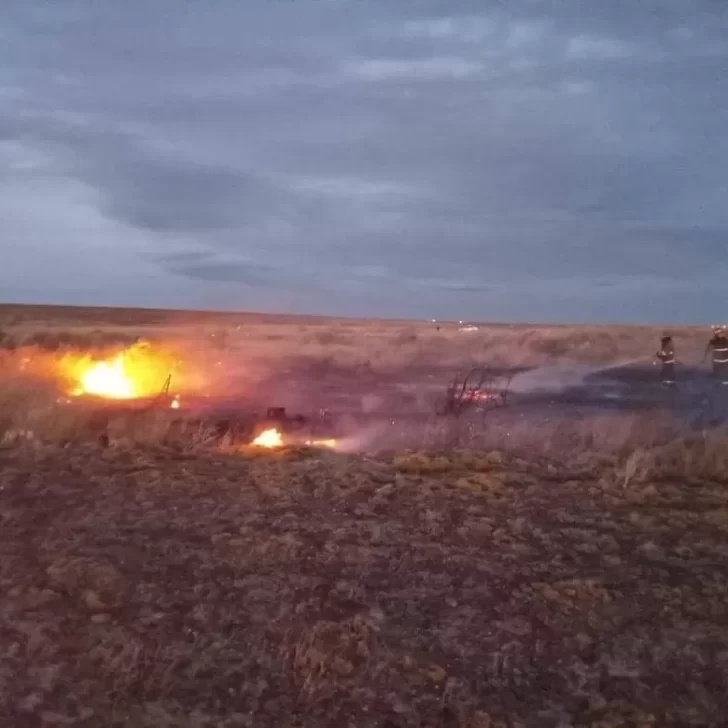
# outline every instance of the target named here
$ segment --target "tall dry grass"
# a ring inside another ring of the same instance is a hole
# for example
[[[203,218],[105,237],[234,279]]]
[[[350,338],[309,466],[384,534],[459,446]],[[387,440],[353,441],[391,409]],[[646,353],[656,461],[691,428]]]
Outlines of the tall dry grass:
[[[124,311],[115,313],[86,311],[78,320],[72,319],[78,312],[63,309],[54,321],[45,312],[6,312],[0,326],[0,435],[6,443],[31,434],[35,441],[56,442],[91,438],[98,427],[98,413],[64,402],[56,385],[40,376],[27,376],[19,363],[57,356],[68,351],[102,352],[126,346],[142,338],[179,350],[203,372],[214,372],[225,387],[223,373],[239,369],[253,382],[273,372],[309,371],[324,379],[334,372],[356,377],[359,373],[409,376],[419,372],[438,371],[443,377],[458,368],[478,364],[500,367],[529,367],[565,364],[609,365],[652,355],[661,330],[647,327],[611,327],[500,325],[481,326],[477,332],[462,332],[457,325],[418,322],[336,321],[208,314],[184,319],[181,314]],[[724,477],[725,459],[721,454],[726,434],[719,432],[690,437],[666,412],[646,414],[606,414],[585,418],[561,417],[549,422],[509,421],[504,425],[493,417],[480,424],[436,420],[409,428],[407,433],[389,432],[379,441],[423,448],[481,448],[570,463],[607,463],[620,470],[625,481],[634,482],[648,472],[710,474],[712,478]],[[106,425],[117,441],[165,442],[170,438],[168,414],[150,413],[144,416],[116,416]],[[679,360],[690,364],[701,360],[707,332],[683,328],[673,331]],[[196,445],[204,446],[210,434],[191,425],[185,436]],[[99,320],[99,316],[113,317],[111,321]]]
[[[528,367],[569,361],[573,364],[610,364],[639,357],[651,358],[663,329],[657,327],[484,325],[474,332],[462,332],[458,324],[421,322],[354,321],[225,314],[188,314],[176,313],[97,310],[94,319],[94,309],[69,310],[60,308],[55,319],[51,311],[29,312],[17,307],[0,318],[0,349],[36,347],[46,350],[56,350],[64,348],[93,349],[129,344],[141,337],[205,349],[212,356],[221,353],[255,363],[269,363],[297,359],[346,368],[366,368],[383,373],[411,367],[449,367],[470,364]],[[702,358],[709,331],[683,327],[672,330],[678,358],[684,364],[696,363]]]

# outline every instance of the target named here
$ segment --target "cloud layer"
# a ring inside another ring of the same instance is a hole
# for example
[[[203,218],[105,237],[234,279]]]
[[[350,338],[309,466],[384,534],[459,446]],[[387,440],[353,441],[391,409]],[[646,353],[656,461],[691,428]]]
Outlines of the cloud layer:
[[[0,281],[6,297],[24,300],[164,306],[250,308],[366,315],[537,320],[713,321],[728,305],[728,141],[728,13],[718,1],[522,0],[496,4],[462,0],[389,3],[346,0],[215,0],[208,2],[43,3],[11,0],[0,34],[0,208],[6,254]]]

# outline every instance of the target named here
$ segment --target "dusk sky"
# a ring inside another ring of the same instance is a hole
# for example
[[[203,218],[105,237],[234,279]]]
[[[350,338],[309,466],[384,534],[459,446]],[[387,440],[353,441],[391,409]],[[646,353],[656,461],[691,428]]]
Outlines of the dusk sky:
[[[710,322],[728,320],[728,2],[721,0],[203,0],[4,0],[0,24],[0,301],[234,309],[302,313],[518,321]]]

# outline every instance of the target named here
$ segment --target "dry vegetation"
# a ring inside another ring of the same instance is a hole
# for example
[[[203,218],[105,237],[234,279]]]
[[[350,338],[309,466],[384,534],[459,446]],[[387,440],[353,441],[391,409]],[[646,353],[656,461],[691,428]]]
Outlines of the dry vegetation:
[[[0,591],[0,724],[11,726],[276,726],[448,726],[466,728],[505,726],[719,726],[728,714],[728,437],[720,431],[679,438],[663,417],[615,415],[505,433],[460,433],[457,449],[443,447],[449,433],[433,431],[419,449],[366,456],[296,449],[273,453],[228,453],[206,449],[204,433],[183,448],[153,429],[124,432],[105,450],[96,444],[77,417],[56,406],[37,382],[20,378],[4,384],[0,408]],[[248,317],[171,322],[152,311],[143,322],[124,311],[111,323],[69,312],[44,313],[20,308],[4,312],[4,330],[25,352],[30,335],[103,337],[196,336],[213,352],[242,351],[262,367],[276,357],[304,359],[329,370],[433,367],[492,358],[522,363],[637,357],[655,331],[492,327],[461,337],[452,327],[401,323],[256,321]],[[699,352],[701,332],[679,332],[686,350]]]
[[[246,363],[266,363],[293,358],[335,368],[359,368],[382,372],[412,368],[450,368],[467,362],[504,366],[536,366],[564,361],[586,364],[617,362],[651,355],[656,348],[661,329],[646,327],[609,327],[505,325],[483,325],[473,334],[459,332],[457,323],[399,322],[207,313],[192,314],[149,311],[0,306],[0,348],[10,350],[26,347],[53,349],[64,346],[86,348],[130,343],[140,336],[184,343],[203,342],[211,355],[222,352],[244,354]],[[706,332],[692,328],[671,328],[679,358],[685,364],[701,360],[706,342]]]

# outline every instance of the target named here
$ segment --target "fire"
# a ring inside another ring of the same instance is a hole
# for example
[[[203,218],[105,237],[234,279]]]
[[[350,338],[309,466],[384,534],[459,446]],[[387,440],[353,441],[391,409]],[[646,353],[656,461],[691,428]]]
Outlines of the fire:
[[[272,448],[283,447],[283,438],[280,432],[274,428],[265,430],[253,440],[252,445],[259,447]]]
[[[338,441],[332,437],[327,439],[321,439],[307,440],[305,444],[308,446],[313,447],[329,448],[333,449],[337,447]]]
[[[175,357],[168,353],[154,349],[149,345],[143,342],[126,349],[107,359],[99,361],[95,360],[88,354],[67,354],[60,361],[61,376],[69,382],[69,392],[74,395],[93,395],[110,399],[130,399],[153,396],[161,392],[167,378],[175,370],[178,363]]]
[[[102,361],[95,364],[81,374],[79,385],[73,394],[88,394],[117,399],[130,399],[135,397],[135,388],[133,380],[128,376],[125,370],[123,353],[119,355],[110,362]]]
[[[250,444],[253,446],[272,449],[283,447],[285,443],[282,433],[278,430],[274,428],[269,428],[260,433]],[[319,439],[299,440],[294,438],[293,444],[303,444],[310,447],[327,448],[333,449],[337,447],[338,441],[332,438],[324,439]]]

